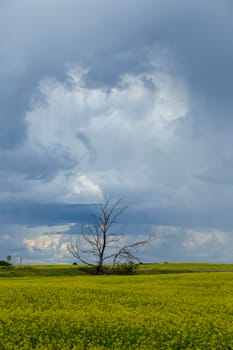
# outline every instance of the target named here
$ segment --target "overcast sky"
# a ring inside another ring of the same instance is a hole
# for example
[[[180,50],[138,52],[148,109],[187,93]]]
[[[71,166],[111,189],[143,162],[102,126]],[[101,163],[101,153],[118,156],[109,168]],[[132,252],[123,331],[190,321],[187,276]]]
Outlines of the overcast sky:
[[[231,0],[136,0],[39,0],[1,0],[0,5],[0,235],[0,254],[2,258],[11,253],[16,263],[22,256],[25,263],[38,262],[58,263],[72,261],[65,248],[69,234],[78,232],[79,223],[88,221],[91,203],[99,203],[107,196],[126,199],[129,209],[124,218],[121,229],[135,238],[141,235],[159,235],[156,244],[144,251],[145,260],[160,261],[218,261],[233,262],[233,180],[233,4]]]

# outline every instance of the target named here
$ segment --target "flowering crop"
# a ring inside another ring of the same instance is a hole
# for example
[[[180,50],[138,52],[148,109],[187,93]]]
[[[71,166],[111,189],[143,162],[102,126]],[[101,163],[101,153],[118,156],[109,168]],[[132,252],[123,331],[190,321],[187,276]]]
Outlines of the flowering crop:
[[[55,349],[92,350],[115,349],[137,349],[141,350],[170,349],[233,349],[233,273],[215,273],[180,274],[149,276],[94,276],[27,278],[5,278],[0,281],[0,350]]]

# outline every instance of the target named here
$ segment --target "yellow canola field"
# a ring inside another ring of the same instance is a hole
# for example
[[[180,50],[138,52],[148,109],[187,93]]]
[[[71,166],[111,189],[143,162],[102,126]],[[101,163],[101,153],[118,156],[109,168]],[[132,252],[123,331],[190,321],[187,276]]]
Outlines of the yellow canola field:
[[[96,350],[107,349],[124,350],[137,349],[142,350],[151,349],[198,349],[233,349],[233,272],[201,273],[146,276],[88,276],[66,277],[4,278],[0,280],[0,350],[58,349]]]

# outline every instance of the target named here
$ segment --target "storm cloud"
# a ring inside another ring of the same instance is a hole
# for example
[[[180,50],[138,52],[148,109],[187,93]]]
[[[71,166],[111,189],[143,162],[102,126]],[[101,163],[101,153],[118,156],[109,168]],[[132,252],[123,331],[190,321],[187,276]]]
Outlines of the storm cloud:
[[[88,204],[100,202],[105,196],[126,197],[129,208],[128,213],[122,222],[126,225],[138,224],[145,235],[145,227],[152,233],[148,226],[170,228],[182,248],[180,254],[187,259],[201,259],[200,251],[205,247],[205,258],[223,260],[217,251],[218,231],[226,242],[231,238],[233,201],[233,153],[233,115],[233,70],[233,4],[229,1],[156,0],[141,1],[73,0],[31,2],[27,0],[0,1],[0,165],[0,225],[9,225],[9,234],[1,230],[2,237],[9,237],[9,250],[22,244],[32,259],[36,244],[32,243],[33,238],[42,248],[45,241],[35,238],[43,234],[43,228],[48,224],[52,233],[54,225],[68,225],[63,231],[69,230],[71,223],[88,221]],[[159,246],[162,252],[160,259],[179,259],[172,252],[172,238]],[[14,225],[33,225],[34,229],[28,234],[17,236]],[[188,234],[199,237],[203,245],[186,243]],[[2,244],[1,254],[5,253],[7,247]],[[204,231],[208,239],[202,241]]]

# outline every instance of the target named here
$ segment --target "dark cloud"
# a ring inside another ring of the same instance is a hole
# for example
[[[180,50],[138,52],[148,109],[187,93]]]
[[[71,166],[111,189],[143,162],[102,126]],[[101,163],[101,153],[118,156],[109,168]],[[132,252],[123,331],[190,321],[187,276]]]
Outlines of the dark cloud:
[[[47,204],[25,203],[20,203],[16,204],[10,203],[5,203],[0,205],[0,213],[1,211],[0,220],[0,224],[10,224],[31,225],[36,226],[64,224],[64,223],[81,222],[85,223],[86,222],[92,221],[91,214],[93,207],[90,211],[90,205],[86,205],[78,204],[74,205],[68,204]]]
[[[124,225],[133,223],[187,227],[232,227],[232,159],[233,135],[232,128],[233,90],[233,36],[232,5],[231,1],[151,0],[120,0],[116,2],[105,0],[92,1],[82,0],[50,1],[42,0],[36,3],[29,0],[16,1],[0,1],[0,189],[1,193],[0,222],[38,225],[47,224],[51,225],[89,220],[89,207],[76,204],[85,201],[99,200],[104,192],[127,196],[133,207],[123,221]],[[77,83],[67,76],[71,69],[85,71],[84,77]],[[186,239],[181,234],[178,246]]]
[[[0,152],[0,162],[5,172],[16,173],[22,174],[27,179],[31,180],[35,179],[40,179],[46,181],[50,180],[57,174],[58,170],[65,169],[72,169],[74,165],[77,165],[77,160],[72,159],[70,155],[65,150],[58,146],[55,146],[50,149],[51,150],[40,147],[36,149],[24,148],[20,148],[16,151],[9,151]]]
[[[134,209],[130,208],[121,216],[117,225],[116,231],[121,233],[133,235],[140,234],[152,234],[153,226],[177,227],[201,229],[216,228],[224,230],[229,230],[233,225],[232,212],[229,208],[216,209],[212,208],[188,209],[178,209],[173,207],[169,208],[153,208],[139,209],[135,207]],[[69,234],[80,232],[80,225],[87,223],[95,223],[94,215],[98,212],[98,206],[91,204],[51,204],[19,203],[15,204],[9,203],[0,204],[0,225],[7,224],[38,226],[43,226],[47,225],[51,226],[76,223],[76,226],[72,226],[66,233]],[[54,233],[57,234],[56,230]]]
[[[205,113],[220,118],[230,118],[222,111],[230,112],[232,105],[232,81],[231,64],[233,56],[232,34],[233,30],[231,14],[232,3],[225,1],[220,3],[216,1],[196,2],[179,0],[175,4],[171,1],[138,1],[136,5],[132,0],[110,3],[106,1],[95,2],[71,1],[57,3],[41,1],[40,4],[33,4],[29,1],[13,2],[2,5],[1,44],[0,72],[1,80],[1,140],[2,147],[12,147],[17,145],[26,135],[25,125],[23,121],[23,114],[29,107],[31,93],[36,87],[39,80],[47,76],[54,76],[59,79],[63,79],[65,67],[69,64],[78,64],[90,68],[89,75],[89,81],[93,84],[101,83],[106,85],[113,84],[126,72],[151,69],[144,63],[145,51],[156,46],[168,48],[173,56],[179,70],[197,96],[202,98],[205,106]],[[10,25],[14,20],[14,28]]]

